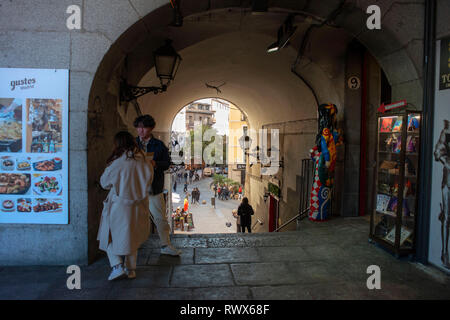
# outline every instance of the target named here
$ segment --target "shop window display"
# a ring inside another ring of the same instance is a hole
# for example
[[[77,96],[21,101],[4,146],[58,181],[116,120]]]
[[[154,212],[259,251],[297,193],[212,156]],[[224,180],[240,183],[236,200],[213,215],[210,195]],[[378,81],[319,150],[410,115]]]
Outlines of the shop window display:
[[[370,240],[375,242],[390,250],[398,256],[413,254],[415,246],[415,233],[417,217],[417,191],[419,180],[418,176],[421,114],[416,111],[406,111],[402,112],[379,114],[377,130],[377,151],[376,186],[376,205],[371,217]]]

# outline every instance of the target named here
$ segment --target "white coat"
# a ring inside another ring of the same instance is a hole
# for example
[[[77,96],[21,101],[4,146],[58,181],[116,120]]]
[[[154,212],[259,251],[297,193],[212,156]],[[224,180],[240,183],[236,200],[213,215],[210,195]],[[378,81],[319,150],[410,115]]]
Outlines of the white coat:
[[[116,255],[129,255],[135,253],[141,244],[149,237],[150,227],[150,216],[148,198],[151,185],[153,178],[153,167],[146,161],[142,155],[136,154],[134,159],[128,159],[125,153],[121,157],[113,161],[105,170],[100,179],[100,183],[103,188],[110,191],[105,201],[101,219],[97,238],[100,242],[99,246],[101,250],[105,251],[111,241],[112,253]]]

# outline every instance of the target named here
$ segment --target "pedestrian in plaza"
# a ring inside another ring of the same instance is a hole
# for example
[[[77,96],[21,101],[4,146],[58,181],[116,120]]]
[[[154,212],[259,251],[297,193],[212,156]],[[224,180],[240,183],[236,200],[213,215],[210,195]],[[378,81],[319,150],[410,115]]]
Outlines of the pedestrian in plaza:
[[[189,180],[191,185],[193,183],[193,179],[194,173],[193,175],[193,170],[190,170],[189,173]]]
[[[233,209],[232,212],[233,217],[236,218],[236,221],[237,231],[235,232],[240,233],[242,231],[241,228],[241,218],[237,213],[237,209]]]
[[[188,190],[188,186],[187,182],[185,182],[183,191],[185,194]]]
[[[200,202],[200,192],[198,188],[196,188],[196,200],[199,204]]]
[[[145,115],[135,118],[134,125],[138,133],[136,141],[140,149],[144,151],[154,167],[154,178],[149,193],[149,206],[152,217],[157,229],[161,245],[160,253],[175,256],[179,256],[182,252],[172,246],[170,239],[170,228],[166,214],[166,204],[163,192],[164,186],[164,172],[170,167],[170,159],[168,149],[161,140],[156,139],[153,135],[152,132],[156,124],[154,118],[149,115]]]
[[[153,167],[145,158],[144,154],[139,148],[131,134],[125,131],[121,131],[114,136],[114,149],[107,161],[107,166],[100,179],[101,187],[110,191],[104,203],[97,239],[101,250],[106,251],[112,270],[107,280],[114,280],[122,278],[136,278],[136,273],[137,251],[140,246],[149,236],[150,225],[149,196],[148,191],[151,186],[153,177]]]
[[[242,185],[240,185],[238,191],[239,196],[238,199],[241,200],[242,198]]]
[[[214,190],[214,196],[216,199],[217,196],[218,188],[216,184],[215,183],[213,188]]]
[[[192,191],[191,196],[191,203],[194,204],[195,204],[196,198],[196,189],[195,187]]]
[[[239,207],[238,208],[238,216],[240,216],[241,229],[244,234],[245,232],[245,228],[247,228],[249,234],[250,232],[251,234],[251,216],[254,215],[254,211],[252,207],[249,203],[247,197],[244,197]]]
[[[188,174],[185,170],[184,175],[185,182],[187,185],[188,179]]]

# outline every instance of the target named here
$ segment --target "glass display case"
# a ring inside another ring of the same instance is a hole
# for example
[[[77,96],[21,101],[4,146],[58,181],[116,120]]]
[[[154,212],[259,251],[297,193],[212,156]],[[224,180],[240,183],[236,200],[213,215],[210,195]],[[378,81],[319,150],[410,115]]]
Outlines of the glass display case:
[[[389,250],[397,256],[410,255],[415,251],[415,235],[417,216],[418,197],[417,193],[419,182],[419,166],[421,119],[421,112],[406,110],[400,112],[389,112],[378,114],[376,166],[375,188],[376,192],[374,209],[371,216],[370,229],[370,240],[379,244]]]

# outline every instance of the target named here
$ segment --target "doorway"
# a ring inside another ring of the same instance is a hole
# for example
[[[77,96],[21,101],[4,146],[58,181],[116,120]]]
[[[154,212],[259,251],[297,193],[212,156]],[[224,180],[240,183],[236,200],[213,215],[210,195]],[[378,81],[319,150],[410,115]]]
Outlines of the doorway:
[[[270,195],[269,210],[269,232],[273,232],[274,231],[279,227],[278,223],[279,219],[279,202],[274,196]]]

